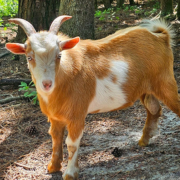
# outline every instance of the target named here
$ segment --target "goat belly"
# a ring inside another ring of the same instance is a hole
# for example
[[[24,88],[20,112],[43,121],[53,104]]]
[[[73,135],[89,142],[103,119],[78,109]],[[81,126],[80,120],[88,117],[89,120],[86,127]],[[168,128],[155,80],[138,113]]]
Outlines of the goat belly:
[[[127,103],[126,100],[126,94],[127,93],[123,92],[123,84],[126,82],[127,78],[128,69],[128,65],[126,62],[117,60],[112,62],[111,70],[109,75],[103,79],[96,79],[96,93],[90,104],[88,109],[88,113],[103,112],[112,111],[112,110],[120,108],[122,106]]]

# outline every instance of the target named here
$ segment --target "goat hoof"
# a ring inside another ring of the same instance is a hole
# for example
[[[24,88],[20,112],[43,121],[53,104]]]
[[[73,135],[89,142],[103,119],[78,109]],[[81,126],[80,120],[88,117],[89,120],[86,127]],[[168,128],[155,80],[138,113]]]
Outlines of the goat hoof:
[[[75,172],[74,177],[70,175],[66,174],[63,175],[63,180],[78,180],[78,173],[76,173]]]
[[[59,166],[55,165],[57,166],[54,165],[50,162],[48,165],[48,172],[51,173],[52,173],[60,171],[61,167],[60,163]]]
[[[146,141],[141,138],[138,143],[139,145],[139,146],[143,147],[148,146],[149,142],[150,141]]]

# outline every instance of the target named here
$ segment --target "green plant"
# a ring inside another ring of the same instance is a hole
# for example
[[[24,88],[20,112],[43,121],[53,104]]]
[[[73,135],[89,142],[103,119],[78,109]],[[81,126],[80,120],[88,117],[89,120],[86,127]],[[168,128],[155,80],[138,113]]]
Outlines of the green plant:
[[[147,16],[150,14],[147,10],[145,13],[144,11],[144,15]]]
[[[103,11],[97,10],[95,13],[95,17],[98,17],[100,21],[101,20],[106,20],[104,19],[108,20],[107,19],[113,20],[115,17],[116,19],[115,14],[116,13],[113,8],[108,8],[108,9]]]
[[[23,82],[21,82],[21,85],[18,85],[22,88],[19,88],[19,91],[25,91],[24,96],[25,97],[29,98],[33,103],[34,104],[39,104],[37,96],[37,92],[30,89],[30,86],[36,86],[32,83],[34,82],[30,82],[28,86],[27,83]]]
[[[106,18],[102,16],[98,19],[100,20],[104,20]]]
[[[160,9],[160,3],[157,1],[153,6],[153,8],[158,9]]]
[[[4,16],[10,16],[12,17],[16,15],[18,11],[18,0],[0,0],[0,25],[2,26],[3,21],[2,18]]]
[[[97,10],[95,13],[95,17],[100,17],[102,13],[100,10]]]
[[[133,10],[137,9],[137,5],[133,5],[135,6],[130,6],[130,10],[135,11]]]
[[[127,5],[124,9],[124,11],[128,11],[129,9],[129,7]]]
[[[102,27],[98,27],[98,30],[101,31],[102,29]]]

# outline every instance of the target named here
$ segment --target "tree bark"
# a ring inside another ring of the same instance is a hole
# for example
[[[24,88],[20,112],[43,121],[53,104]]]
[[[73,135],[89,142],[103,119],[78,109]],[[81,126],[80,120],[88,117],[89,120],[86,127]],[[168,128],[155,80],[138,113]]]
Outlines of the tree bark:
[[[119,8],[123,6],[124,2],[124,0],[117,0],[117,7],[119,7]]]
[[[135,4],[134,0],[129,0],[130,5],[134,5]]]
[[[95,0],[94,5],[95,10],[97,10],[98,6],[97,0]]]
[[[179,21],[180,19],[180,0],[178,0],[178,4],[177,13],[177,17]]]
[[[80,36],[80,38],[85,39],[94,39],[94,0],[83,0],[83,3],[82,0],[61,0],[59,12],[61,16],[62,15],[64,14],[72,16],[72,19],[69,20],[62,24],[60,31],[70,36],[71,37]]]
[[[106,10],[107,9],[111,7],[111,1],[109,0],[103,0],[103,2]]]
[[[56,12],[58,11],[57,4],[61,3],[60,2],[60,0],[50,0],[52,1],[46,0],[19,0],[18,13],[18,17],[21,18],[22,18],[28,21],[33,25],[36,30],[37,31],[44,30],[48,30],[50,25],[52,21],[56,18],[57,14]],[[24,42],[26,40],[26,36],[24,32],[21,27],[18,27],[18,33],[16,39],[16,41],[20,42]]]
[[[172,7],[173,3],[173,0],[161,0],[161,16],[165,16],[169,14],[172,14],[173,12],[173,5]]]

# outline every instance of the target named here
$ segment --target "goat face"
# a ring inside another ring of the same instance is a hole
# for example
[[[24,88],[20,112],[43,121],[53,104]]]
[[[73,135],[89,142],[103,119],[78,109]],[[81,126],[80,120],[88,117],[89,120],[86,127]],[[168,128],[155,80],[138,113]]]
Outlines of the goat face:
[[[34,81],[36,85],[37,91],[40,93],[48,93],[48,94],[52,92],[55,86],[55,72],[56,62],[61,60],[60,59],[60,54],[59,41],[57,36],[53,34],[46,32],[41,32],[43,33],[38,33],[32,34],[26,42],[25,45],[27,61],[28,61],[28,66],[31,73]]]
[[[24,30],[28,37],[28,38],[25,44],[13,43],[7,43],[6,46],[7,49],[16,54],[25,54],[27,58],[28,64],[32,77],[33,80],[36,85],[36,86],[38,93],[43,94],[51,94],[53,90],[55,87],[55,79],[57,66],[57,62],[59,64],[61,53],[63,50],[67,50],[72,48],[80,41],[79,37],[77,37],[73,39],[67,39],[67,37],[61,41],[57,35],[59,28],[62,23],[63,22],[68,19],[72,17],[70,16],[59,16],[59,17],[55,19],[52,23],[48,32],[45,31],[37,33],[36,32],[34,28],[30,23],[25,20],[17,18],[8,20],[11,22],[13,22],[21,26]]]

